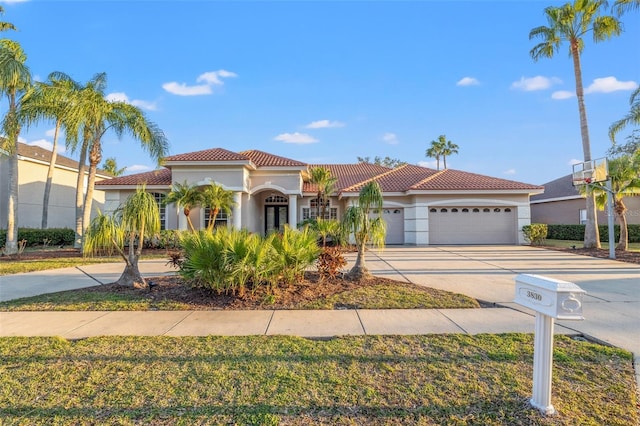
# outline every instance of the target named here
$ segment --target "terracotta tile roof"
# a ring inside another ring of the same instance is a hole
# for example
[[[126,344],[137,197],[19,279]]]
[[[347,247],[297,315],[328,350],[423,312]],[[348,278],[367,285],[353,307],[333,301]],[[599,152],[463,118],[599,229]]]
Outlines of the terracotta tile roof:
[[[416,190],[439,190],[443,191],[454,190],[539,190],[544,188],[542,186],[534,185],[498,178],[450,169],[446,169],[434,174],[418,184],[414,185],[411,189]]]
[[[574,196],[579,197],[580,195],[578,190],[572,185],[572,175],[570,174],[543,184],[544,189],[544,193],[531,196],[531,201],[538,201],[548,199]]]
[[[24,157],[41,161],[48,163],[51,161],[52,151],[33,145],[24,144],[19,142],[18,145],[18,154]],[[78,162],[65,156],[58,154],[56,158],[56,165],[71,168],[77,170],[78,168]],[[99,174],[107,176],[111,176],[111,174],[101,169],[97,169]],[[88,165],[87,170],[88,172]]]
[[[306,163],[275,155],[261,151],[257,150],[249,150],[245,151],[241,151],[239,154],[247,157],[258,167],[267,167],[272,166],[281,167],[294,166],[292,167],[300,166],[305,167]]]
[[[309,168],[318,167],[328,168],[331,171],[331,175],[338,178],[336,185],[336,192],[340,192],[344,189],[357,184],[361,182],[392,170],[386,167],[376,165],[368,163],[358,163],[356,164],[318,164],[310,165]],[[316,192],[316,186],[308,182],[304,182],[303,188],[303,192]]]
[[[172,184],[172,174],[170,169],[162,169],[141,173],[129,175],[101,181],[96,183],[96,187],[103,187],[125,185],[132,185],[134,186],[139,184],[154,185],[166,185],[168,186]]]
[[[249,161],[249,157],[242,154],[233,152],[222,148],[214,148],[205,150],[175,155],[167,157],[163,160],[166,162],[195,162],[200,161],[207,162],[230,161]]]
[[[403,192],[412,188],[429,177],[438,172],[435,170],[414,165],[407,164],[394,169],[390,170],[371,179],[359,183],[351,187],[344,189],[344,192],[359,192],[363,186],[371,180],[374,179],[379,183],[383,192]]]

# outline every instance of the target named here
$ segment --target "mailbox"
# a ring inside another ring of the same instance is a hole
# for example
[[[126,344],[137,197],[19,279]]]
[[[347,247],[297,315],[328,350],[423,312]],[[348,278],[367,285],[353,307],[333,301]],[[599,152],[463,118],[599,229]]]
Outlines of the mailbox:
[[[521,274],[516,277],[515,297],[514,302],[555,319],[566,320],[583,320],[582,311],[582,301],[585,291],[573,283],[537,275],[525,274]]]

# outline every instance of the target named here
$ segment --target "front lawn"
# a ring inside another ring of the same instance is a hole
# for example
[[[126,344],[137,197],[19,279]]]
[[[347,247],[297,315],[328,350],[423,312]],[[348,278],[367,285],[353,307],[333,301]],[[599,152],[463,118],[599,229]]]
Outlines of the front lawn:
[[[559,415],[545,418],[528,405],[532,384],[532,335],[509,334],[503,335],[356,336],[317,341],[294,337],[107,337],[68,341],[58,338],[0,338],[0,416],[2,424],[47,425],[134,425],[190,425],[194,424],[291,425],[341,424],[376,425],[434,424],[469,425],[638,425],[637,401],[631,355],[625,351],[560,336],[556,337],[553,391],[553,403]]]

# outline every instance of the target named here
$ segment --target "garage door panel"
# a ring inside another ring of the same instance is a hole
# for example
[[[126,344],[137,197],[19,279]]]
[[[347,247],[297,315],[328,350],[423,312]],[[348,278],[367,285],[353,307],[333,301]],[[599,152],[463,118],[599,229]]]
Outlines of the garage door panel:
[[[404,244],[404,209],[398,208],[385,208],[383,211],[383,217],[386,222],[387,228],[387,233],[385,243],[388,244]]]
[[[439,207],[430,209],[429,216],[429,238],[430,244],[516,244],[516,207]]]

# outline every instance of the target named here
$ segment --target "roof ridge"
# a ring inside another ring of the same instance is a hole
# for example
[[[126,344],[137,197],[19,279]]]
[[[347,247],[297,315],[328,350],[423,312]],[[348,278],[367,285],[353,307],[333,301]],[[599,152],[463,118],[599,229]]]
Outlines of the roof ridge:
[[[428,176],[420,181],[411,186],[409,189],[414,189],[427,182],[432,179],[433,179],[442,174],[449,169],[444,169],[442,170],[436,171],[436,173],[431,174],[433,175]]]
[[[342,189],[340,193],[351,190],[351,189],[360,185],[363,185],[375,180],[386,176],[394,172],[404,168],[408,165],[404,164],[394,169],[391,169],[387,171],[365,180],[361,181],[350,186]]]

